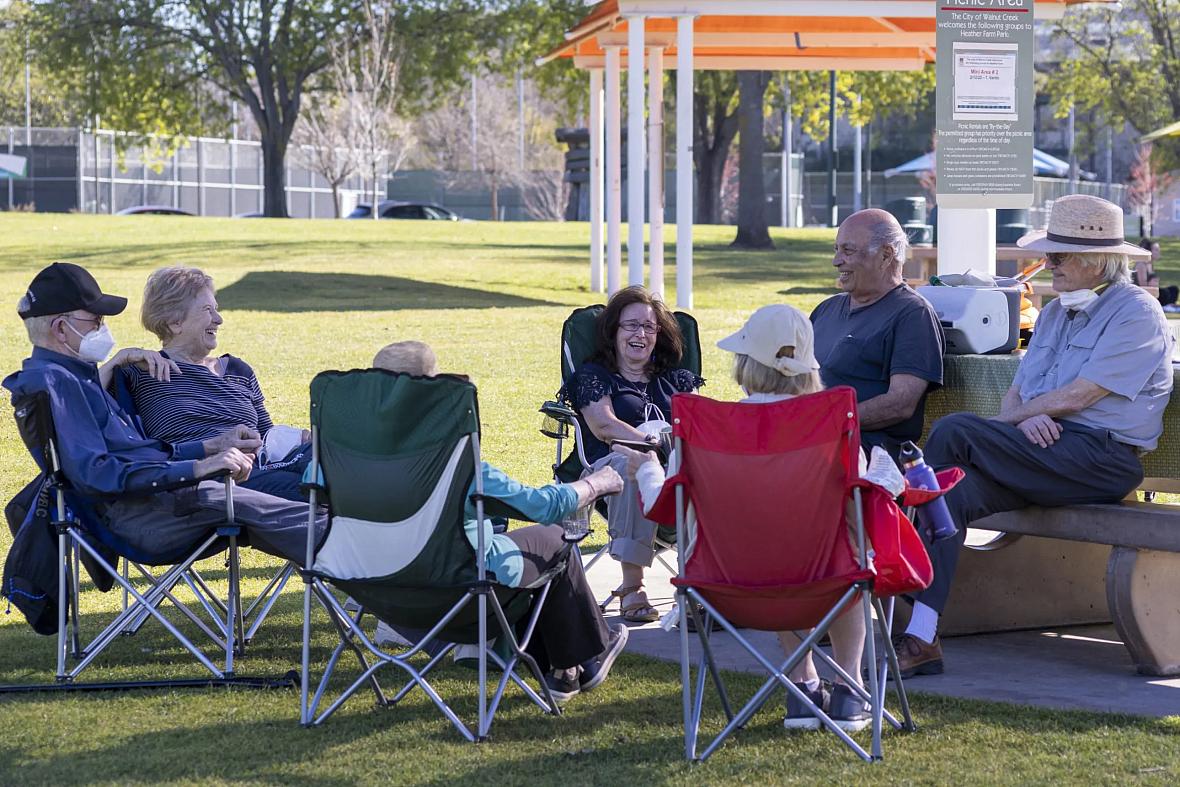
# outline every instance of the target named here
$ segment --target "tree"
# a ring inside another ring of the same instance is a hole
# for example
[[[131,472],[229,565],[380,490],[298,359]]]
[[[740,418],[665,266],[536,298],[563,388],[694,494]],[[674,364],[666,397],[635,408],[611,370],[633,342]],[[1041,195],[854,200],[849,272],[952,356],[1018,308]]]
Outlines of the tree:
[[[1082,111],[1094,110],[1098,121],[1117,129],[1126,121],[1143,134],[1180,117],[1180,4],[1174,0],[1127,0],[1119,13],[1109,9],[1072,9],[1058,24],[1054,37],[1063,45],[1060,65],[1044,82],[1057,118],[1068,116],[1071,105]],[[1157,168],[1167,168],[1180,164],[1180,142],[1174,139],[1159,139],[1153,147]]]
[[[202,124],[200,101],[193,99],[194,87],[206,79],[248,107],[259,132],[263,157],[264,209],[266,216],[286,217],[285,158],[309,79],[329,63],[328,43],[355,20],[350,3],[307,3],[294,0],[110,0],[96,4],[87,0],[48,0],[35,8],[44,56],[57,60],[76,74],[75,82],[87,85],[89,110],[117,121],[116,127],[135,132],[181,133]]]
[[[326,91],[312,96],[296,130],[296,138],[302,145],[297,153],[304,165],[322,176],[328,183],[332,191],[334,216],[340,219],[341,211],[339,189],[358,169],[358,157],[352,118],[352,107],[344,96]]]
[[[738,132],[737,101],[737,80],[733,71],[706,71],[698,73],[695,80],[693,146],[697,182],[696,223],[713,224],[720,222],[720,197],[721,185],[730,148]]]
[[[28,4],[16,1],[6,9],[0,9],[0,124],[24,125],[25,116],[25,76],[26,56],[33,60],[33,44],[28,23]],[[69,98],[67,91],[35,62],[30,62],[30,118],[32,126],[70,126],[80,114],[80,107]],[[5,3],[0,0],[0,8]]]
[[[768,229],[763,163],[765,94],[769,81],[769,72],[742,71],[737,74],[739,86],[739,195],[737,235],[730,248],[762,249],[775,248]]]
[[[35,45],[40,58],[74,86],[89,115],[101,113],[106,124],[134,134],[178,135],[229,124],[223,107],[204,99],[203,84],[211,83],[247,106],[258,129],[263,152],[264,202],[267,216],[286,216],[284,159],[309,83],[330,62],[330,42],[351,36],[364,24],[360,7],[349,0],[105,0],[45,0],[35,6]],[[388,12],[405,48],[398,112],[417,111],[433,104],[474,67],[491,60],[504,28],[530,6],[542,7],[538,0],[383,0],[379,5]],[[120,140],[127,144],[142,141],[131,135]]]
[[[1127,183],[1127,190],[1126,194],[1128,206],[1136,210],[1141,218],[1140,233],[1146,237],[1153,234],[1153,228],[1159,207],[1157,198],[1171,186],[1173,179],[1169,173],[1158,172],[1152,165],[1152,144],[1144,144],[1137,149],[1135,161],[1132,165]]]

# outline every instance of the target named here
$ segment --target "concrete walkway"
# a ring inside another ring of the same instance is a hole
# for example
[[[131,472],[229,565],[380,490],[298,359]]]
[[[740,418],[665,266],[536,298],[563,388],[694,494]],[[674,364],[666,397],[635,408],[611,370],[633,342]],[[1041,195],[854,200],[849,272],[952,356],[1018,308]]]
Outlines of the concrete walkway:
[[[1153,678],[1137,674],[1113,626],[1087,626],[1048,631],[1030,631],[958,637],[944,640],[943,646],[947,672],[938,676],[920,676],[906,682],[910,690],[966,698],[1004,701],[1052,708],[1075,709],[1155,716],[1180,715],[1180,678]],[[656,623],[632,627],[627,651],[674,662],[679,660],[679,637],[675,629],[667,633]],[[719,663],[725,669],[758,672],[757,663],[725,632],[714,633],[712,640]],[[661,614],[672,608],[673,591],[667,572],[657,564],[647,575],[648,595]],[[591,567],[588,576],[598,598],[604,598],[620,583],[618,565],[605,556]],[[751,631],[746,634],[771,658],[781,654],[773,634]],[[619,621],[617,604],[607,614],[608,623]]]

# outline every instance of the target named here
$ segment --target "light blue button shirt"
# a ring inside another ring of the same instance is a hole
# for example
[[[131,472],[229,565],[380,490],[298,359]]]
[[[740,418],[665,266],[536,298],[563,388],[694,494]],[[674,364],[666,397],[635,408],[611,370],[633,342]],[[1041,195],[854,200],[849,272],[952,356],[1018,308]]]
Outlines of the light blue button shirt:
[[[1023,402],[1062,387],[1080,377],[1112,392],[1096,403],[1063,420],[1110,431],[1117,441],[1148,450],[1154,449],[1163,430],[1163,415],[1173,387],[1172,352],[1173,338],[1159,303],[1142,289],[1129,283],[1109,285],[1088,308],[1076,312],[1072,318],[1056,298],[1041,310],[1031,342],[1014,379]]]

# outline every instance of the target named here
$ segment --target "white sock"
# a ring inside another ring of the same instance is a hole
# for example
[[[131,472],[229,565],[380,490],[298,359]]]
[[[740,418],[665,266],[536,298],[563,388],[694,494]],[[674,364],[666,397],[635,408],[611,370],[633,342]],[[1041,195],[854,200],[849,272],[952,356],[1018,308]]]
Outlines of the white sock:
[[[821,682],[819,678],[815,678],[804,682],[808,691],[813,692],[818,691],[821,685]]]
[[[912,615],[905,633],[914,636],[928,644],[932,643],[936,637],[939,614],[930,607],[920,602],[914,602]]]

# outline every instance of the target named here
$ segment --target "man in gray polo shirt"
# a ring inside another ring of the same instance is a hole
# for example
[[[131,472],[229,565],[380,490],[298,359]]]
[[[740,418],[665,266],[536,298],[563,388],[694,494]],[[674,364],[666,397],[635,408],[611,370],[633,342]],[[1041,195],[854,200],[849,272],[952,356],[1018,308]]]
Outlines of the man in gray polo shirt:
[[[1027,507],[1116,502],[1137,487],[1144,477],[1139,455],[1155,448],[1163,429],[1163,414],[1172,389],[1172,338],[1159,302],[1131,283],[1128,259],[1142,256],[1143,250],[1124,241],[1121,208],[1097,197],[1073,195],[1054,202],[1047,231],[1034,232],[1018,241],[1018,246],[1045,252],[1058,297],[1042,309],[1031,342],[996,417],[988,420],[967,412],[948,416],[936,422],[926,442],[926,461],[937,469],[959,465],[967,477],[945,497],[960,537],[928,545],[935,571],[934,584],[916,596],[912,622],[896,644],[903,675],[942,673],[944,663],[936,625],[948,596],[966,526],[993,513]]]

